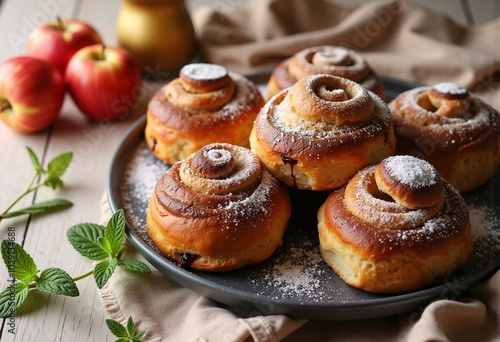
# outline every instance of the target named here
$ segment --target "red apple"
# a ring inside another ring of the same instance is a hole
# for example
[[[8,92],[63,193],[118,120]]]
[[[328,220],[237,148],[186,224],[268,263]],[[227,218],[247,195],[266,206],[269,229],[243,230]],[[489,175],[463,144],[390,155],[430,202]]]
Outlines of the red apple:
[[[55,121],[58,116],[64,100],[65,89],[64,80],[60,74],[52,65],[45,61],[32,57],[26,56],[10,58],[0,64],[0,119],[15,130],[24,133],[31,133],[39,131],[49,126]]]
[[[70,20],[62,20],[58,18],[57,22],[44,24],[34,29],[31,33],[28,39],[27,46],[28,55],[42,59],[50,63],[64,75],[67,64],[74,53],[86,46],[96,44],[100,44],[102,41],[95,29],[88,24],[81,21],[69,19]]]
[[[142,80],[140,69],[137,63],[126,49],[115,47],[107,47],[97,44],[82,48],[73,56],[68,64],[65,77],[67,87],[76,105],[90,119],[98,121],[104,119],[113,120],[128,114],[140,96]]]

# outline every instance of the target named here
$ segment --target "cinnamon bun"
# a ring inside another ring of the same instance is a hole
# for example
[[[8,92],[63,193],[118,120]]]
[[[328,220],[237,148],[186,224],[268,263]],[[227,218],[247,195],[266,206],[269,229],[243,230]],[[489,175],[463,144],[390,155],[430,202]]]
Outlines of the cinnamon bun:
[[[466,192],[474,189],[486,182],[494,175],[500,164],[500,116],[498,112],[465,89],[454,83],[446,82],[430,86],[418,87],[401,94],[389,103],[397,141],[396,154],[407,154],[417,156],[430,162],[446,180],[461,192]]]
[[[349,79],[360,84],[369,90],[384,98],[384,86],[381,78],[371,68],[363,57],[357,52],[351,49],[338,46],[318,46],[305,49],[286,59],[275,67],[271,75],[268,85],[268,98],[270,98],[282,90],[292,86],[299,80],[312,75],[321,74],[327,74]]]
[[[321,253],[324,259],[343,280],[350,285],[370,292],[385,293],[395,293],[416,290],[446,279],[465,266],[473,251],[473,245],[468,209],[460,193],[440,176],[433,166],[420,158],[409,156],[392,156],[383,160],[380,164],[370,166],[358,172],[347,185],[332,192],[318,211],[318,227]]]
[[[239,74],[230,72],[223,67],[218,65],[202,63],[194,63],[185,66],[181,69],[179,77],[173,80],[160,89],[152,98],[148,105],[145,135],[146,142],[156,157],[170,164],[181,160],[208,144],[216,142],[222,142],[249,147],[248,139],[255,117],[264,104],[264,100],[256,85],[250,80]]]
[[[284,90],[269,100],[259,113],[250,136],[251,149],[277,178],[287,185],[306,190],[329,190],[342,186],[359,170],[368,165],[377,163],[388,156],[394,154],[395,146],[395,139],[389,111],[386,104],[376,95],[353,81],[329,75],[313,75],[299,81],[292,87]]]
[[[206,146],[182,161],[175,163],[157,183],[148,207],[147,216],[147,231],[152,241],[164,255],[183,266],[202,271],[228,271],[265,260],[281,245],[291,211],[291,205],[287,189],[262,166],[258,158],[247,149],[239,146],[223,143],[213,143]]]

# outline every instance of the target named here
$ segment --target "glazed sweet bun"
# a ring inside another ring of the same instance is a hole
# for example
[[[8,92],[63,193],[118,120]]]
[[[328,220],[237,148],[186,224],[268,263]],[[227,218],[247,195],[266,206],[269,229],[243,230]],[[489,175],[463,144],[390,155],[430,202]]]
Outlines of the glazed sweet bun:
[[[398,293],[420,289],[450,277],[465,266],[473,251],[473,242],[469,220],[469,211],[460,193],[442,178],[431,164],[417,157],[403,155],[387,157],[380,164],[367,167],[356,174],[347,185],[332,192],[318,211],[318,228],[321,254],[326,263],[349,285],[371,292],[382,293]]]
[[[397,141],[396,154],[405,154],[417,156],[430,162],[446,180],[461,192],[471,191],[489,180],[496,172],[500,164],[500,116],[498,112],[486,103],[455,83],[446,82],[430,86],[419,87],[405,92],[401,94],[388,104],[391,112]]]
[[[326,45],[307,48],[295,54],[291,57],[278,64],[272,73],[268,82],[267,92],[268,100],[282,90],[292,86],[299,80],[309,76],[320,74],[326,74],[349,79],[358,83],[383,98],[384,98],[384,87],[383,82],[379,75],[375,73],[362,56],[354,50],[338,46],[332,46]]]
[[[184,160],[174,164],[156,185],[149,204],[147,214],[147,231],[152,241],[164,255],[185,267],[203,271],[228,271],[265,260],[280,246],[291,212],[291,205],[287,189],[266,170],[255,155],[248,149],[234,145],[222,143],[214,143],[206,146]]]
[[[359,170],[368,165],[375,164],[395,152],[395,139],[389,111],[386,104],[376,95],[353,81],[329,75],[313,75],[298,81],[293,87],[283,90],[266,103],[258,115],[251,133],[250,142],[251,149],[274,175],[285,184],[304,190],[328,190],[343,186]]]
[[[171,164],[181,160],[208,144],[216,142],[223,142],[245,147],[249,147],[248,139],[256,116],[264,104],[264,100],[256,85],[250,80],[239,74],[230,72],[220,65],[201,63],[192,63],[181,68],[179,77],[171,81],[163,87],[153,96],[148,105],[145,138],[149,147],[157,158]]]

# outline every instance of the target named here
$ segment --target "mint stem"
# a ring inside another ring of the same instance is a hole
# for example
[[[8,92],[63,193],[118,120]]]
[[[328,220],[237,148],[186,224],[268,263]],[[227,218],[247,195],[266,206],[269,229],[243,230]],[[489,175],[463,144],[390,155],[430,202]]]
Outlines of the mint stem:
[[[14,200],[0,215],[0,222],[4,215],[11,209],[25,196],[31,192],[39,188],[44,184],[40,183],[33,187],[33,183],[35,182],[36,178],[38,175],[38,173],[35,173],[32,178],[30,182],[28,187],[16,198]]]
[[[72,278],[73,281],[77,281],[85,278],[93,274],[93,269],[79,276]]]

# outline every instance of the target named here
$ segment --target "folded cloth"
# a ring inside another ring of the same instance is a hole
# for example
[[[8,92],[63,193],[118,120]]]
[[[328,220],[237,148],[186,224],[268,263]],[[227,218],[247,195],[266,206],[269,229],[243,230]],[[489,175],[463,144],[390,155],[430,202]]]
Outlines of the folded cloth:
[[[209,62],[223,65],[231,70],[243,73],[271,70],[279,61],[307,47],[322,45],[339,45],[359,51],[373,68],[382,75],[429,85],[445,81],[452,81],[475,92],[490,105],[500,111],[500,50],[497,45],[500,40],[500,17],[484,25],[472,26],[460,25],[444,15],[431,12],[409,2],[389,0],[371,1],[359,6],[340,5],[326,0],[250,0],[237,7],[222,6],[217,10],[212,7],[200,8],[193,17],[203,56]]]
[[[279,61],[307,47],[328,44],[349,47],[361,52],[373,68],[383,75],[424,84],[451,81],[477,91],[485,101],[500,109],[500,50],[497,45],[500,40],[500,19],[481,26],[463,27],[441,14],[432,13],[407,2],[393,1],[372,1],[360,6],[340,5],[323,0],[247,0],[246,2],[233,1],[217,7],[200,8],[193,16],[203,54],[207,61],[223,65],[234,71],[245,73],[271,70]],[[456,290],[456,300],[440,299],[416,311],[392,316],[366,320],[325,322],[291,318],[281,315],[262,316],[255,312],[248,312],[217,303],[179,285],[153,268],[152,274],[147,275],[118,269],[100,292],[103,304],[110,317],[124,324],[130,315],[137,324],[139,330],[147,330],[146,341],[386,341],[500,341],[500,271],[466,292]],[[108,222],[111,215],[105,196],[102,205],[102,223]],[[146,261],[129,245],[126,250],[129,256]]]
[[[456,300],[443,299],[437,300],[420,310],[382,318],[347,321],[308,321],[304,319],[293,319],[283,315],[272,315],[264,316],[215,302],[176,283],[162,274],[151,266],[152,274],[146,274],[129,271],[118,268],[108,282],[100,291],[101,300],[110,318],[125,324],[130,316],[136,323],[138,330],[148,332],[144,341],[177,341],[230,342],[251,341],[255,342],[298,341],[362,341],[455,342],[500,341],[500,271],[496,272],[493,276],[465,292],[460,289],[454,292],[457,296]],[[101,207],[101,224],[106,224],[112,215],[105,195]],[[130,244],[126,243],[125,258],[135,258],[147,263]]]

